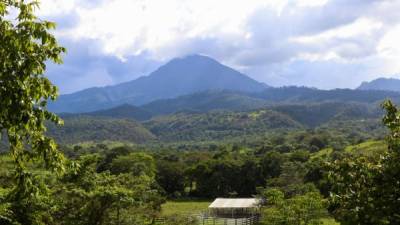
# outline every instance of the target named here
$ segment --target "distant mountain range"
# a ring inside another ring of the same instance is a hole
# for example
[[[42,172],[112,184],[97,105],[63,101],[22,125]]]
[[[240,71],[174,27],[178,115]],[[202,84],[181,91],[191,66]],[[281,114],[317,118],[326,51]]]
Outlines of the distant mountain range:
[[[81,115],[62,115],[64,122],[64,126],[57,126],[51,123],[48,123],[48,134],[57,140],[58,143],[65,144],[71,144],[92,141],[92,142],[109,140],[116,141],[129,141],[135,143],[142,143],[154,140],[157,138],[140,123],[130,119],[118,119],[112,118]]]
[[[49,135],[55,138],[59,143],[68,144],[95,141],[118,141],[136,143],[173,142],[190,141],[238,140],[251,136],[263,135],[269,133],[273,133],[279,130],[294,130],[314,128],[324,126],[336,126],[338,130],[347,127],[349,133],[358,131],[356,129],[371,130],[380,129],[380,119],[382,112],[376,105],[367,103],[343,102],[322,102],[318,103],[299,103],[268,105],[264,105],[260,108],[247,110],[231,110],[231,108],[214,110],[208,107],[202,108],[195,104],[196,110],[190,110],[189,106],[184,111],[179,104],[178,111],[168,114],[157,113],[158,115],[144,121],[135,122],[138,112],[148,112],[138,107],[126,105],[107,110],[81,114],[60,114],[66,124],[60,128],[49,123]],[[347,122],[356,124],[353,126],[337,124]],[[226,96],[228,92],[223,92],[222,96]],[[194,94],[198,98],[200,94]],[[176,105],[173,101],[170,105]]]
[[[393,91],[400,92],[400,79],[390,78],[379,78],[368,82],[364,82],[356,89],[363,90],[378,90]]]
[[[276,109],[277,111],[286,112],[286,105],[294,105],[289,109],[303,112],[303,117],[311,116],[317,121],[322,120],[322,115],[330,114],[326,111],[332,110],[330,104],[340,103],[341,104],[366,104],[372,107],[378,107],[383,100],[389,98],[395,102],[400,104],[400,92],[373,90],[356,90],[346,89],[324,90],[302,87],[283,87],[281,88],[269,88],[261,92],[254,93],[222,90],[212,90],[185,95],[170,99],[157,100],[141,106],[137,106],[126,104],[107,109],[90,112],[80,113],[61,113],[61,117],[82,116],[86,116],[103,117],[119,119],[132,119],[138,121],[145,121],[157,116],[167,115],[182,112],[190,112],[203,113],[213,111],[245,111],[261,109],[267,107]],[[317,114],[313,114],[308,113],[309,107],[314,106],[321,103],[328,103],[323,108],[312,110]],[[299,104],[303,107],[294,107]],[[333,111],[331,112],[336,114],[339,112]]]
[[[252,79],[206,56],[194,55],[183,58],[174,59],[147,76],[128,82],[113,86],[87,89],[73,94],[63,95],[55,102],[49,105],[50,110],[59,114],[65,121],[65,127],[49,126],[49,134],[63,144],[68,144],[92,141],[117,141],[139,143],[182,142],[198,141],[203,142],[219,140],[240,140],[259,135],[266,135],[281,130],[328,129],[334,128],[352,135],[356,132],[383,132],[379,121],[382,114],[379,104],[385,99],[390,99],[399,105],[400,101],[400,80],[382,78],[369,82],[364,82],[356,89],[343,89],[323,90],[305,87],[287,87],[273,88]]]
[[[150,74],[132,81],[112,86],[91,88],[71,94],[61,95],[57,101],[49,104],[49,109],[54,112],[61,113],[78,113],[88,115],[121,118],[130,118],[141,121],[147,120],[154,116],[174,113],[181,110],[191,110],[203,112],[214,110],[248,110],[260,108],[266,105],[271,104],[310,103],[329,101],[370,103],[382,101],[385,97],[400,101],[400,80],[391,78],[381,78],[368,82],[363,82],[356,90],[346,89],[322,90],[304,87],[291,87],[273,88],[265,84],[256,81],[243,74],[208,57],[199,55],[192,55],[187,57],[173,59]]]
[[[181,111],[189,111],[206,112],[214,110],[230,110],[235,111],[255,109],[260,108],[266,105],[268,103],[266,101],[260,98],[251,96],[249,93],[242,92],[228,91],[211,91],[200,92],[188,95],[180,96],[176,98],[172,99],[157,100],[142,106],[142,108],[148,111],[153,113],[153,115],[163,115],[170,114]]]
[[[173,98],[180,96],[208,90],[229,90],[245,92],[259,92],[267,88],[267,85],[256,81],[241,73],[231,68],[221,64],[215,60],[205,56],[197,55],[187,56],[188,57],[174,59],[159,68],[147,76],[141,77],[135,80],[117,85],[105,87],[91,88],[71,94],[61,95],[57,101],[49,105],[49,109],[54,112],[62,112],[79,113],[111,108],[123,104],[140,105],[148,103],[155,100]]]
[[[153,114],[149,111],[143,108],[127,104],[123,104],[114,108],[86,113],[84,113],[84,115],[95,116],[105,117],[120,118],[128,118],[140,121],[148,120],[148,119],[152,118]]]

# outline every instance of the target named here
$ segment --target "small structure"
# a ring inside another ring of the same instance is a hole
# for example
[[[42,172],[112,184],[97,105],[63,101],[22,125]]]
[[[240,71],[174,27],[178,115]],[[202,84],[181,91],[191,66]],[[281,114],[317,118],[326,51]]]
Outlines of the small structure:
[[[209,207],[209,213],[212,217],[223,218],[232,218],[236,219],[239,218],[248,218],[259,217],[260,213],[260,203],[261,203],[260,199],[252,198],[216,198]]]

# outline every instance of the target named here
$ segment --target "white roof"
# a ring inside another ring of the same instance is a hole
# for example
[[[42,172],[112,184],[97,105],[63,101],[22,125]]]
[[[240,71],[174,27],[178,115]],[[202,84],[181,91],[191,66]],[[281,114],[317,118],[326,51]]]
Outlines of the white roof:
[[[259,204],[259,200],[255,198],[216,198],[209,207],[210,208],[253,208],[258,206]]]

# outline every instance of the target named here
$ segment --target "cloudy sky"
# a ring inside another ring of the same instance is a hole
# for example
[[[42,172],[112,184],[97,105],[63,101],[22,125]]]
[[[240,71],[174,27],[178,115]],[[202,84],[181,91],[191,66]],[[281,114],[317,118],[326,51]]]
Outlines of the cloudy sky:
[[[110,85],[134,79],[147,74],[174,57],[180,57],[191,54],[201,54],[210,56],[258,80],[273,86],[294,85],[312,86],[325,89],[338,88],[353,88],[359,85],[361,81],[382,77],[400,77],[400,0],[43,0],[39,15],[43,18],[54,21],[59,25],[55,33],[61,42],[68,50],[62,66],[50,65],[47,74],[54,83],[60,86],[61,93],[69,93],[89,87]]]

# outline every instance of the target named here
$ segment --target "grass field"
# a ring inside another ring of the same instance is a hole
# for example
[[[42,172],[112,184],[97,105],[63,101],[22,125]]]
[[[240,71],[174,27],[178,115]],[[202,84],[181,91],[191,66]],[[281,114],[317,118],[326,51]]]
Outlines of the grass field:
[[[180,215],[194,214],[207,210],[208,207],[211,203],[211,201],[203,200],[205,201],[168,201],[164,204],[162,206],[161,216],[167,216],[179,214]]]
[[[383,154],[387,151],[387,145],[384,141],[380,141],[371,140],[355,145],[350,145],[345,148],[344,151],[353,155],[358,156],[362,155],[365,156],[374,156],[378,155]],[[333,148],[326,148],[312,154],[310,158],[326,158],[330,156],[333,152]]]
[[[211,201],[204,200],[200,201],[196,201],[190,200],[192,201],[168,201],[164,204],[162,206],[161,216],[183,215],[187,215],[194,214],[207,210],[208,207],[211,202]],[[325,219],[324,219],[322,224],[325,225],[341,225],[335,221],[335,220],[331,218],[327,218]]]
[[[376,141],[370,140],[372,141],[367,141],[359,144],[357,145],[347,146],[345,149],[345,151],[356,155],[361,155],[372,156],[378,154],[383,154],[387,149],[387,143],[386,145],[385,141]]]
[[[339,225],[341,224],[335,221],[335,220],[331,218],[326,218],[328,219],[323,219],[322,224],[325,225]]]
[[[324,148],[326,149],[321,149],[320,151],[313,153],[312,153],[311,157],[312,159],[317,158],[328,158],[331,154],[333,151],[333,149],[331,148]]]

